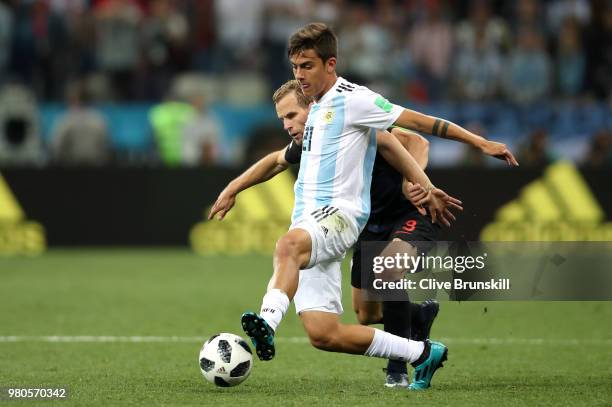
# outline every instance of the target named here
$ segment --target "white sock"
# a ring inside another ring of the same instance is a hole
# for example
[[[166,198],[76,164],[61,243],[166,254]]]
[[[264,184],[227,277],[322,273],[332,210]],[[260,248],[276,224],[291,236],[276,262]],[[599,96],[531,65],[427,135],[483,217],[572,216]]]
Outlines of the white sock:
[[[270,289],[263,298],[260,315],[275,332],[277,328],[288,309],[290,304],[290,301],[287,295],[281,289]]]
[[[378,329],[374,328],[375,332],[372,342],[364,354],[367,356],[378,357],[386,359],[399,360],[411,363],[417,360],[421,355],[424,349],[424,342],[415,341],[400,337]]]

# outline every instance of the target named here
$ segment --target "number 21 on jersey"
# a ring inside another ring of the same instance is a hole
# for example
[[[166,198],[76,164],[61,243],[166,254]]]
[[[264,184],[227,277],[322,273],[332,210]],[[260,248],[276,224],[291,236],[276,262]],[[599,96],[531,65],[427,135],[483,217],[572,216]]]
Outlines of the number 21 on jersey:
[[[310,151],[311,149],[312,136],[313,130],[313,126],[306,126],[304,130],[304,133],[302,147],[302,151]]]

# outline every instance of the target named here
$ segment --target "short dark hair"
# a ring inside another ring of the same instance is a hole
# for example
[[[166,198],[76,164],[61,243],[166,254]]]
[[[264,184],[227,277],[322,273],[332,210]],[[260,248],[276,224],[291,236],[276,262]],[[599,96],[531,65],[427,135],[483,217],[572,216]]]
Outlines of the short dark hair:
[[[337,38],[332,29],[323,23],[310,23],[296,32],[290,37],[288,45],[288,56],[291,57],[299,53],[310,49],[314,50],[319,57],[325,62],[332,57],[337,57]]]
[[[272,97],[274,103],[276,104],[287,95],[294,92],[299,105],[302,107],[307,108],[312,100],[303,94],[301,87],[298,81],[294,79],[295,80],[290,80],[285,83],[275,91]]]

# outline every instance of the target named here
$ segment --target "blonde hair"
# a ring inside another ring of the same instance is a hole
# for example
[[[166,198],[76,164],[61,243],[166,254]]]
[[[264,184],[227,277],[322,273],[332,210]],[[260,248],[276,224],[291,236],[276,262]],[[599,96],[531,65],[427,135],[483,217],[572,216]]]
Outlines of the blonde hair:
[[[304,95],[298,81],[294,79],[295,80],[290,80],[285,83],[275,91],[272,97],[273,103],[277,104],[286,96],[292,92],[294,92],[299,105],[302,107],[307,108],[310,104],[312,100]]]

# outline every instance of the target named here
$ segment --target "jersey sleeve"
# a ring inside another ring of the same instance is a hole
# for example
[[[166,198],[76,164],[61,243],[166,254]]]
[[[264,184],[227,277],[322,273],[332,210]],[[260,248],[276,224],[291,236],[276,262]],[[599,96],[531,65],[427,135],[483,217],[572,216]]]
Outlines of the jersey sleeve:
[[[287,162],[291,164],[297,164],[300,162],[302,150],[301,146],[294,142],[293,140],[286,148],[284,157]]]
[[[404,109],[400,106],[391,103],[386,99],[380,95],[366,88],[356,93],[350,100],[350,113],[352,123],[357,126],[372,128],[378,130],[385,130],[391,126],[398,118]]]

